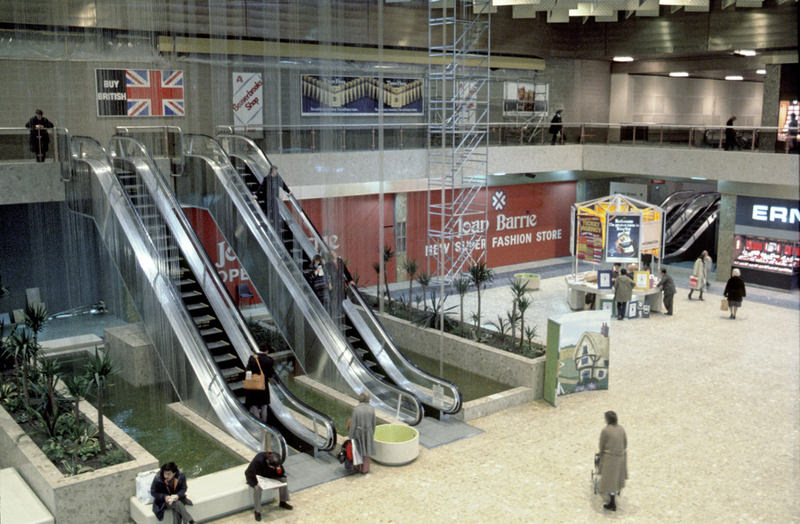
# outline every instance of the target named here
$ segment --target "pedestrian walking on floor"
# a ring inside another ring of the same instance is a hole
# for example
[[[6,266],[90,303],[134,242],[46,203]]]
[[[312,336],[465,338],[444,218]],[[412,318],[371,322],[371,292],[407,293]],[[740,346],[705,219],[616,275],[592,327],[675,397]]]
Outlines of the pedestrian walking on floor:
[[[375,409],[369,404],[370,396],[368,392],[365,391],[359,394],[359,403],[353,410],[349,430],[349,437],[353,445],[353,463],[355,468],[363,474],[369,473],[370,468],[370,458],[374,451],[374,435],[376,423]]]
[[[732,276],[727,282],[723,293],[727,300],[731,319],[735,319],[737,310],[742,306],[743,299],[746,295],[745,283],[740,276],[740,271],[737,267],[732,270]]]
[[[657,287],[663,292],[663,300],[666,311],[666,315],[670,316],[673,315],[673,300],[676,293],[676,288],[673,280],[671,276],[667,274],[667,269],[662,267],[660,271],[661,273],[661,278]]]
[[[632,299],[632,291],[634,287],[634,283],[632,279],[627,276],[627,269],[623,268],[620,271],[619,275],[614,282],[614,298],[617,308],[617,316],[618,320],[623,320],[627,311],[627,303]]]
[[[704,258],[703,259],[705,268],[706,284],[706,290],[710,289],[710,278],[709,278],[713,271],[713,260],[706,250]]]
[[[738,143],[735,129],[733,127],[736,118],[735,114],[728,119],[726,123],[725,135],[724,148],[726,151],[735,149],[733,148],[741,149],[741,147]]]
[[[561,139],[562,144],[564,140],[562,121],[562,110],[560,109],[556,111],[556,112],[551,121],[551,124],[549,128],[549,132],[552,136],[551,145],[555,145],[559,134]]]
[[[598,484],[598,493],[609,495],[609,502],[603,506],[606,510],[616,511],[616,496],[625,485],[625,481],[628,477],[627,470],[627,438],[623,427],[618,424],[618,417],[614,411],[607,411],[604,415],[606,425],[601,432],[599,443],[599,464],[600,480]]]
[[[275,479],[285,483],[287,473],[277,454],[264,451],[266,452],[259,452],[252,460],[245,471],[245,475],[246,483],[253,489],[254,517],[255,521],[261,521],[262,516],[261,513],[262,488],[259,482],[259,477],[270,479]],[[288,486],[283,486],[279,488],[279,507],[288,510],[292,510],[293,506],[288,503],[289,497]]]
[[[40,109],[36,109],[35,114],[24,126],[30,130],[29,144],[31,152],[35,154],[37,162],[44,162],[45,157],[49,148],[50,137],[46,129],[55,127],[53,123],[43,116],[43,111]]]
[[[169,462],[161,466],[159,473],[155,477],[151,485],[150,492],[154,500],[153,505],[153,511],[159,521],[163,520],[164,514],[167,509],[171,510],[173,514],[173,524],[182,524],[183,520],[191,524],[195,522],[185,507],[193,504],[185,495],[188,487],[186,478],[174,462]]]
[[[699,300],[703,301],[703,295],[707,279],[707,267],[704,259],[708,256],[708,252],[704,250],[695,261],[692,275],[696,280],[696,288],[691,288],[688,297],[691,301],[694,290],[698,290],[700,294]]]
[[[787,125],[786,152],[789,153],[794,151],[798,144],[798,122],[796,113],[790,114],[790,119]]]

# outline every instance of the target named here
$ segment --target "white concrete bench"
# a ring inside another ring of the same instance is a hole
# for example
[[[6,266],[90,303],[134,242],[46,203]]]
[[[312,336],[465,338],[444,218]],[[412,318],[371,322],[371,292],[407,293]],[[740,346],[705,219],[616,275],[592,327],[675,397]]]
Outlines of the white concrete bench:
[[[233,468],[192,479],[187,479],[187,497],[194,503],[187,508],[194,519],[199,522],[217,519],[230,514],[240,512],[253,507],[253,495],[251,489],[246,483],[244,473],[248,465],[242,465]],[[130,509],[131,519],[138,524],[155,524],[159,522],[152,510],[152,504],[145,504],[133,495],[130,499]],[[264,490],[262,497],[262,504],[271,502],[277,495],[276,490],[286,484],[277,480],[270,479],[272,482],[269,489]]]
[[[55,520],[47,508],[13,467],[0,470],[0,523],[29,524],[54,524]]]

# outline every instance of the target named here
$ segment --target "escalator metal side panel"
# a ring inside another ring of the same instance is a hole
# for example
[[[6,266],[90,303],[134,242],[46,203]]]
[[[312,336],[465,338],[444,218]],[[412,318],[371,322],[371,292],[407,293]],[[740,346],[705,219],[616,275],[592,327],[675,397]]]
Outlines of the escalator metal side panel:
[[[719,210],[716,209],[706,217],[700,227],[688,238],[684,244],[675,251],[665,255],[665,259],[670,258],[679,257],[689,249],[706,231],[710,227],[712,227],[719,217]]]
[[[218,421],[238,440],[254,450],[261,449],[267,427],[251,419],[230,393],[199,337],[176,289],[169,278],[160,272],[154,261],[159,257],[142,224],[114,175],[113,168],[105,163],[92,162],[91,171],[95,174],[92,178],[93,214],[101,235],[118,267],[119,271],[143,318],[146,330],[153,339],[158,354],[176,391],[181,399],[202,415]],[[273,438],[279,453],[286,455],[285,441]],[[159,351],[163,347],[183,347],[183,353]]]
[[[182,204],[208,209],[244,268],[258,268],[247,272],[249,277],[293,351],[304,371],[312,378],[349,395],[366,389],[372,393],[373,404],[378,408],[394,415],[411,424],[418,423],[422,416],[422,408],[413,396],[399,390],[395,393],[389,392],[394,386],[379,383],[378,379],[370,373],[350,350],[340,333],[309,287],[297,284],[305,279],[269,225],[258,226],[244,198],[236,188],[226,186],[239,174],[230,166],[231,173],[217,173],[210,160],[199,156],[187,155],[187,175],[176,179],[176,191]],[[378,400],[387,395],[402,395],[397,401],[402,410]]]

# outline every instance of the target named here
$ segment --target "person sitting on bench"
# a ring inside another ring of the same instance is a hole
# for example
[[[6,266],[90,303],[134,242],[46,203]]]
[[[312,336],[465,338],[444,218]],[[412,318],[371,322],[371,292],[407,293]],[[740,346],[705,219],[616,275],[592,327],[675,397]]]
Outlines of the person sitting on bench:
[[[282,482],[286,483],[286,471],[280,462],[280,458],[277,454],[270,452],[260,452],[253,458],[245,472],[245,476],[247,484],[254,489],[254,508],[256,521],[261,521],[261,508],[262,488],[257,477],[262,477],[276,479]],[[294,508],[288,503],[289,497],[288,487],[284,485],[279,488],[279,507],[289,510]]]

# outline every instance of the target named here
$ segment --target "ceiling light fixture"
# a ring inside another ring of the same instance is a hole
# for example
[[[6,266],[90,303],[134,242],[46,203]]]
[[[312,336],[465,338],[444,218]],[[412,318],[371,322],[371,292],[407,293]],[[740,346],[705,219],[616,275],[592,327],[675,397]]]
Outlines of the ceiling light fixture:
[[[613,59],[614,62],[630,62],[634,61],[634,58],[629,56],[614,56]]]
[[[766,75],[766,69],[758,69],[757,71],[756,69],[756,74],[762,75]]]
[[[735,54],[742,56],[746,56],[750,57],[752,56],[756,56],[757,52],[755,50],[747,49],[738,49],[740,50],[735,50],[734,53]]]
[[[678,78],[688,77],[690,73],[686,72],[670,72],[669,75],[671,77],[680,77]]]
[[[734,81],[742,81],[743,79],[744,78],[740,75],[727,75],[729,76],[725,76],[725,80]]]

